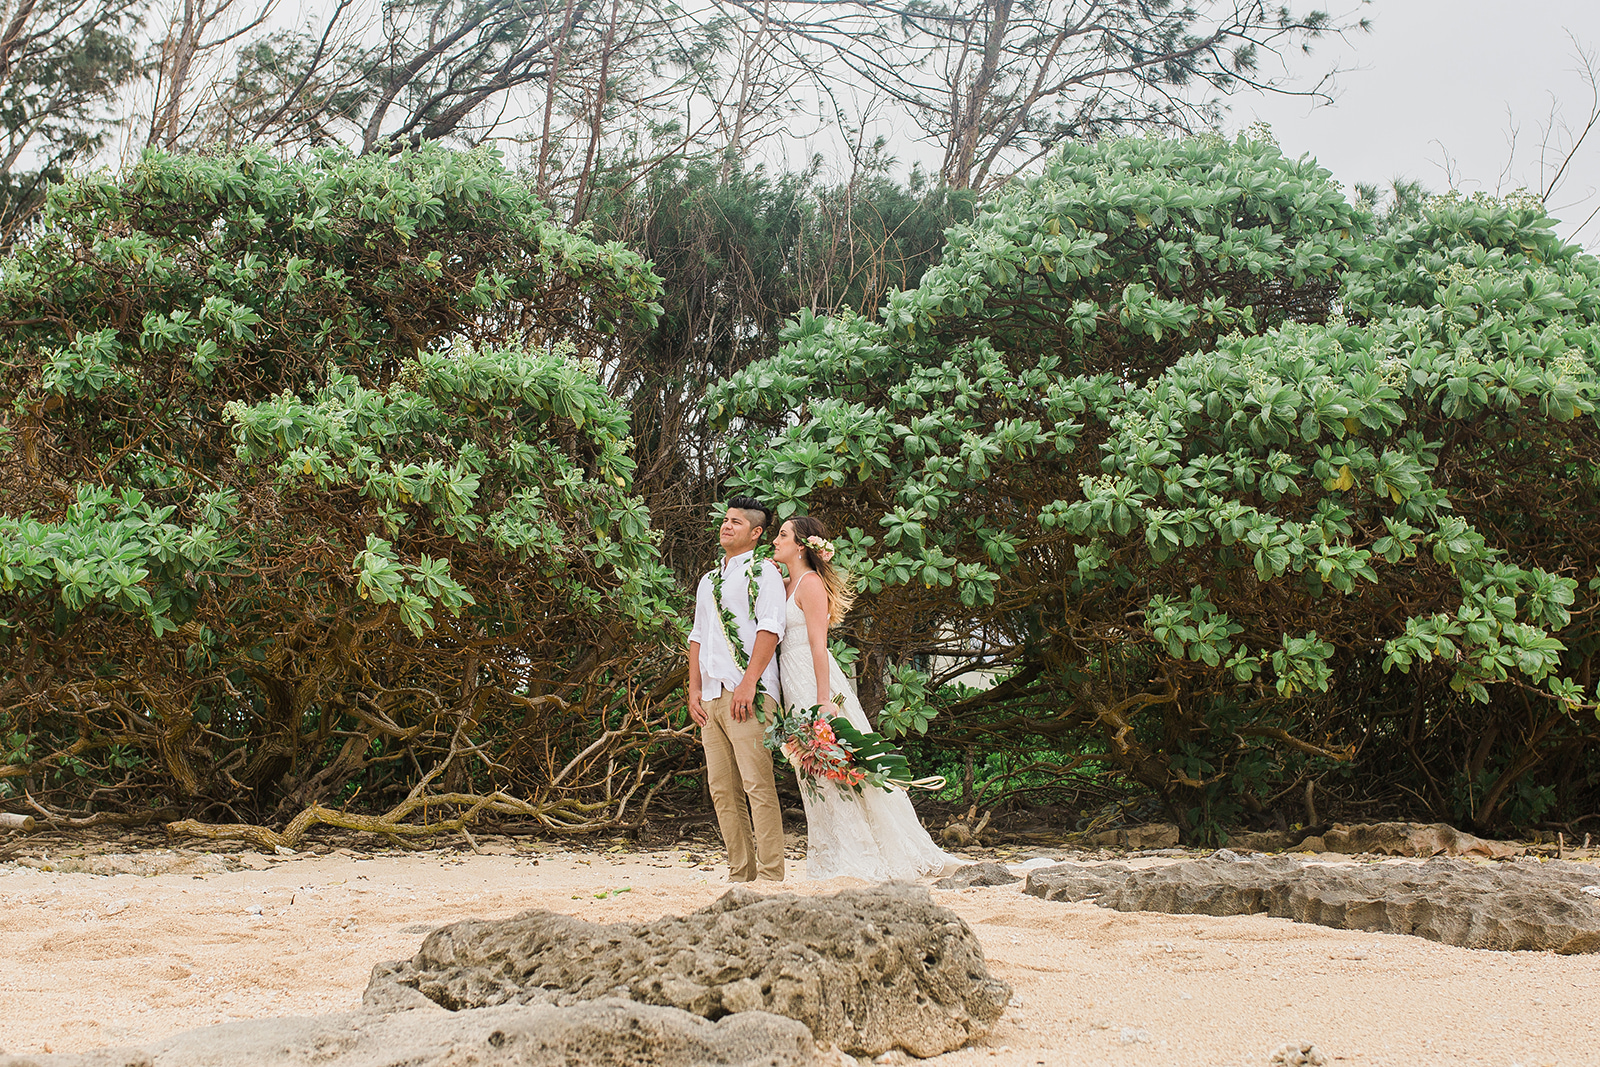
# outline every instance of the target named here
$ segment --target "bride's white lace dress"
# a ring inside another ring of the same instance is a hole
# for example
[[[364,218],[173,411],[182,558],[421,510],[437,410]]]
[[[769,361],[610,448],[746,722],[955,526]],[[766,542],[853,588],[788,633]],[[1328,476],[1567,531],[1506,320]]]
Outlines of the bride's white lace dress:
[[[808,837],[806,877],[816,879],[849,876],[874,881],[914,878],[938,872],[948,864],[964,862],[939,850],[921,824],[905,792],[864,786],[860,794],[825,781],[815,792],[802,786]],[[784,706],[808,708],[818,704],[816,674],[804,614],[792,595],[787,606],[786,629],[779,648],[781,694]],[[830,693],[846,695],[843,715],[863,732],[871,729],[859,701],[837,661],[829,655]]]

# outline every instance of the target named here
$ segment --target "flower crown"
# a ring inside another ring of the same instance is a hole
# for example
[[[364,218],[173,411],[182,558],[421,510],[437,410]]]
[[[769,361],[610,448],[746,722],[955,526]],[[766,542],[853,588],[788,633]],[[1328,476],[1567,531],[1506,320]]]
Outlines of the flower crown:
[[[816,552],[825,563],[831,561],[835,554],[836,549],[832,542],[817,535],[812,535],[805,538],[804,543],[807,547]]]

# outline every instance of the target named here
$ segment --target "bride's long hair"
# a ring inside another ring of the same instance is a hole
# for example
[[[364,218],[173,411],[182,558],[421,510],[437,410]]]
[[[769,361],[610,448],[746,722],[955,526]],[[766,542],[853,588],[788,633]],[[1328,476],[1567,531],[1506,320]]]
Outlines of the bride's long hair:
[[[852,574],[823,557],[823,553],[807,542],[812,536],[822,541],[828,540],[825,526],[816,518],[809,516],[797,516],[790,520],[794,537],[804,553],[805,562],[822,578],[828,600],[830,625],[837,625],[849,611],[855,597]]]

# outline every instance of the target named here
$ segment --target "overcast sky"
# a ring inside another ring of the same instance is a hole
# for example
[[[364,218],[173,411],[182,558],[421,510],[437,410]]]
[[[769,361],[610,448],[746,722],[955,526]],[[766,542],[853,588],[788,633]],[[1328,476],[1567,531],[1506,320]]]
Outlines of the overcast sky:
[[[1309,57],[1293,57],[1295,75],[1303,88],[1329,67],[1341,67],[1335,103],[1315,108],[1302,99],[1253,95],[1234,99],[1230,127],[1236,130],[1258,119],[1269,122],[1286,153],[1310,153],[1348,187],[1359,181],[1385,183],[1397,176],[1419,180],[1436,193],[1454,184],[1466,191],[1540,186],[1539,146],[1554,103],[1568,124],[1581,129],[1594,104],[1590,89],[1577,72],[1578,61],[1569,32],[1591,53],[1600,53],[1600,0],[1377,0],[1358,9],[1346,0],[1324,0],[1334,14],[1357,10],[1371,18],[1372,32],[1324,41]],[[1600,215],[1575,235],[1576,228],[1600,205],[1600,128],[1598,124],[1552,201],[1553,213],[1564,220],[1559,232],[1592,248],[1600,246]],[[1501,180],[1511,154],[1509,130],[1520,127],[1511,171]]]

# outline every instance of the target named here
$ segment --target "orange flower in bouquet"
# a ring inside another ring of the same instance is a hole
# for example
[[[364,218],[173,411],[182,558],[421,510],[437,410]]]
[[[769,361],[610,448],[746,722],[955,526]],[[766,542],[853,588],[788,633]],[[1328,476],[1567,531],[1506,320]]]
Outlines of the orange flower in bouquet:
[[[854,766],[852,754],[841,745],[834,730],[828,721],[819,717],[795,717],[778,747],[795,767],[808,786],[814,789],[818,780],[830,780],[852,788],[858,787],[867,777],[866,772]]]
[[[943,788],[942,777],[912,781],[905,758],[878,734],[860,732],[844,717],[827,715],[818,705],[807,709],[781,709],[766,725],[766,746],[783,753],[794,767],[807,790],[814,796],[824,782],[833,782],[844,796],[860,793],[865,785],[881,788]]]

